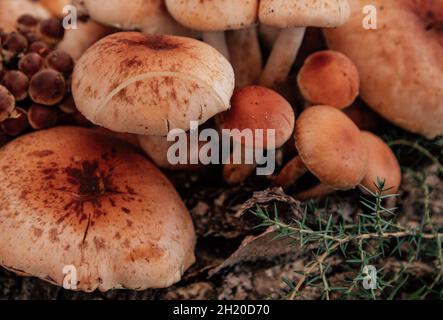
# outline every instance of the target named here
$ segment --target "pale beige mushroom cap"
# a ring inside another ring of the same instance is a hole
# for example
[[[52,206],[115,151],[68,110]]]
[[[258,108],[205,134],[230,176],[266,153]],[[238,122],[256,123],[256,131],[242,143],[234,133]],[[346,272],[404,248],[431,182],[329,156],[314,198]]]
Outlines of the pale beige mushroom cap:
[[[234,73],[231,65],[219,52],[203,42],[194,39],[172,36],[151,36],[133,32],[124,32],[111,35],[99,41],[86,51],[76,65],[73,76],[73,95],[78,108],[83,115],[94,123],[114,131],[144,135],[167,135],[171,129],[182,129],[186,131],[190,128],[190,121],[197,121],[201,124],[221,112],[230,108],[230,101],[234,88]]]
[[[342,25],[349,19],[350,11],[348,0],[260,0],[259,18],[260,22],[266,25],[272,26],[280,28],[313,26],[318,27],[334,27]]]
[[[40,0],[40,3],[45,7],[55,16],[59,18],[63,18],[65,14],[63,12],[65,7],[71,4],[71,0]]]
[[[196,0],[166,0],[166,5],[171,15],[179,22],[188,28],[200,31],[218,31],[242,29],[255,24],[257,20],[259,0],[212,0],[208,1]]]
[[[103,24],[119,28],[125,30],[143,30],[143,32],[150,34],[182,34],[186,32],[167,12],[164,0],[82,0],[80,3],[81,9],[85,11],[95,20]]]
[[[439,26],[443,21],[443,0],[427,1],[417,1],[351,0],[352,16],[346,25],[334,30],[326,30],[325,34],[330,48],[342,52],[352,59],[357,66],[361,79],[361,96],[371,107],[385,118],[406,130],[432,138],[443,134],[443,31]],[[378,30],[367,30],[362,27],[362,8],[367,5],[375,6],[378,13]]]
[[[4,31],[9,32],[14,31],[16,27],[16,22],[19,17],[24,14],[31,14],[37,18],[44,19],[50,17],[50,13],[40,4],[29,0],[0,0],[0,26]]]
[[[90,292],[96,289],[103,291],[122,288],[138,290],[167,287],[180,280],[183,273],[194,261],[195,234],[190,216],[181,199],[167,178],[148,161],[128,146],[93,130],[69,127],[60,127],[24,136],[10,143],[0,150],[0,236],[0,265],[21,275],[34,276],[57,285],[62,285],[64,278],[63,270],[65,266],[74,266],[77,273],[77,290]]]

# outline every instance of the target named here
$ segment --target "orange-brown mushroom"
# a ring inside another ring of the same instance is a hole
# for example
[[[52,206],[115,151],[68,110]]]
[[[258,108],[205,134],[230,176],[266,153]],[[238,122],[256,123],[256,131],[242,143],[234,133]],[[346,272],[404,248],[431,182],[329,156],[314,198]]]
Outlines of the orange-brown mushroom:
[[[361,183],[364,188],[369,190],[375,194],[382,191],[383,195],[391,194],[396,194],[398,191],[401,184],[401,168],[395,155],[389,146],[379,137],[367,131],[363,131],[362,133],[369,152],[369,163],[367,172]],[[384,186],[383,190],[379,190],[378,182],[382,182]]]
[[[297,79],[298,85],[302,94],[309,103],[316,105],[327,105],[342,109],[351,105],[355,100],[359,93],[359,76],[357,68],[349,58],[342,54],[335,51],[326,50],[324,51],[319,51],[309,56],[301,69]]]
[[[367,171],[368,165],[368,150],[360,130],[342,111],[330,106],[314,106],[305,110],[296,121],[295,130],[296,147],[299,153],[298,158],[289,163],[289,168],[284,168],[280,175],[276,178],[277,185],[289,186],[286,181],[293,183],[308,170],[325,185],[334,190],[348,190],[354,188],[361,182]]]
[[[230,110],[224,113],[219,116],[219,122],[222,129],[237,130],[241,132],[245,130],[252,130],[253,144],[245,140],[243,136],[235,142],[242,144],[244,148],[254,148],[270,150],[280,148],[283,144],[289,140],[293,132],[295,120],[294,112],[289,102],[275,91],[264,87],[256,86],[250,86],[236,91],[231,101],[232,106]],[[249,176],[256,167],[254,164],[234,164],[232,163],[224,167],[224,177],[226,182],[233,184],[239,183]],[[275,141],[271,144],[267,139],[267,133],[274,129],[275,137]],[[258,134],[257,128],[263,130],[263,134]]]

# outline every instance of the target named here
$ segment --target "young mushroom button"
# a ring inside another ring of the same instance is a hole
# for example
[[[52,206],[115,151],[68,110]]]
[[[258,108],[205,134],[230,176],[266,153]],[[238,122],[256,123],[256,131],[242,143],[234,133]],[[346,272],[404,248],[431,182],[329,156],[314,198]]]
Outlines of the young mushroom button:
[[[189,38],[174,36],[155,36],[132,32],[123,32],[108,36],[100,40],[85,52],[76,64],[73,75],[72,92],[79,111],[90,121],[113,131],[143,135],[155,135],[166,136],[171,129],[182,129],[186,131],[190,128],[190,121],[197,121],[200,125],[219,113],[229,109],[230,101],[234,88],[234,73],[231,65],[218,51],[203,42]]]
[[[258,149],[272,150],[282,147],[290,138],[294,129],[295,117],[294,112],[289,102],[276,92],[267,88],[256,86],[251,86],[236,91],[232,99],[232,106],[230,110],[220,115],[219,122],[221,128],[232,130],[238,129],[239,131],[248,130],[252,130],[252,136],[254,140],[253,144],[240,137],[241,140],[235,140],[237,136],[234,136],[234,142],[242,145],[243,149],[242,151],[253,148]],[[224,178],[227,183],[234,184],[239,183],[246,179],[253,171],[257,167],[253,164],[231,164],[224,166]],[[268,133],[271,129],[275,134],[275,141],[267,141]],[[261,134],[258,130],[262,130]]]
[[[351,60],[341,53],[333,51],[319,51],[308,57],[300,71],[297,80],[299,88],[302,94],[309,103],[316,105],[329,105],[341,109],[348,107],[355,101],[359,93],[359,76],[357,68]]]
[[[283,29],[280,34],[275,43],[267,64],[261,77],[260,84],[269,87],[285,80],[288,76],[303,40],[306,27],[311,26],[328,28],[343,25],[349,17],[350,11],[348,0],[261,0],[259,14],[259,19],[262,24]]]

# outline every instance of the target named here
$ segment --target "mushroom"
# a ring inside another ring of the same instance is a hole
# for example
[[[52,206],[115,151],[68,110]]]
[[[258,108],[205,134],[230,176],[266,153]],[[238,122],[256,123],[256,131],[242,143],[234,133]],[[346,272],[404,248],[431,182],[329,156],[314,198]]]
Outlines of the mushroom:
[[[179,281],[185,270],[194,263],[195,232],[191,218],[183,202],[167,178],[148,161],[127,145],[94,130],[70,127],[59,127],[40,131],[16,139],[0,150],[0,180],[4,182],[0,186],[0,227],[0,265],[21,275],[37,277],[55,285],[70,284],[72,290],[91,292],[95,290],[128,289],[140,290],[167,287]],[[67,266],[74,274],[69,280],[64,273]]]
[[[50,17],[50,13],[40,4],[34,1],[26,0],[0,0],[0,29],[2,29],[6,32],[13,32],[16,28],[17,19],[24,14],[32,13],[33,16],[40,19],[44,19]]]
[[[356,67],[352,61],[344,55],[338,52],[329,50],[327,51],[319,51],[309,56],[306,60],[298,75],[297,81],[300,90],[305,99],[310,103],[316,105],[327,105],[335,107],[339,109],[343,109],[351,105],[355,100],[359,94],[359,75]]]
[[[19,135],[26,130],[29,126],[27,114],[27,111],[21,108],[16,108],[14,111],[13,115],[12,115],[1,123],[0,126],[3,132],[9,136],[14,137]]]
[[[242,132],[245,130],[252,130],[253,144],[243,138],[245,136],[233,136],[234,143],[240,144],[242,149],[236,151],[244,153],[248,149],[276,150],[285,144],[290,138],[293,132],[295,119],[294,111],[288,101],[276,92],[268,88],[256,86],[250,86],[236,91],[232,98],[232,106],[230,110],[219,115],[218,121],[221,129],[235,130],[236,129]],[[232,162],[224,167],[224,180],[230,184],[237,184],[242,182],[256,169],[256,164],[237,164]],[[274,130],[275,141],[271,142],[267,140],[269,130]],[[262,134],[258,134],[257,129],[263,130]]]
[[[11,92],[5,87],[1,85],[0,86],[0,122],[2,122],[10,117],[10,116],[13,112],[15,108],[15,99]]]
[[[81,0],[81,10],[89,14],[90,17],[99,23],[125,30],[140,30],[148,34],[166,34],[189,35],[189,31],[177,23],[167,12],[164,0],[133,0],[129,1],[121,0]]]
[[[16,101],[21,101],[26,99],[28,95],[29,81],[28,77],[22,72],[17,70],[10,70],[5,73],[2,80],[2,85],[8,89],[14,96]]]
[[[62,101],[64,97],[66,89],[66,83],[64,78],[62,74],[55,70],[51,69],[43,69],[35,74],[31,79],[29,85],[29,95],[34,102],[39,104],[51,106],[56,104]]]
[[[314,189],[303,194],[303,198],[319,195],[318,190],[349,190],[357,186],[362,180],[367,172],[368,164],[368,151],[365,140],[358,127],[342,111],[330,106],[312,106],[304,111],[296,121],[295,130],[296,147],[299,155],[284,168],[274,181],[274,185],[287,187],[295,182],[303,175],[309,171],[325,185]]]
[[[443,84],[441,80],[443,76],[443,49],[442,40],[443,0],[425,1],[412,1],[356,0],[350,1],[352,16],[346,25],[337,29],[325,30],[325,35],[330,48],[342,52],[353,60],[357,66],[361,79],[361,96],[367,104],[387,120],[404,129],[431,139],[443,133]],[[374,6],[378,11],[377,29],[368,30],[362,27],[362,9],[369,5]]]
[[[217,50],[202,42],[193,39],[174,36],[155,36],[132,32],[122,32],[105,37],[89,48],[79,60],[74,69],[72,91],[78,109],[89,121],[114,131],[144,135],[153,135],[166,136],[172,128],[189,130],[191,121],[197,121],[202,124],[215,115],[228,109],[234,88],[234,73],[230,64]]]
[[[40,2],[50,13],[58,18],[63,18],[65,14],[64,12],[64,8],[69,5],[71,4],[71,0],[40,0]]]
[[[376,194],[380,192],[378,182],[382,183],[384,187],[382,195],[392,195],[397,193],[401,184],[401,168],[395,155],[389,146],[379,137],[367,131],[363,131],[362,133],[369,152],[369,164],[367,172],[361,183],[364,191],[368,190]]]
[[[78,21],[78,29],[69,29],[65,31],[65,35],[62,41],[58,44],[57,48],[68,53],[75,61],[93,44],[100,39],[109,34],[113,31],[113,28],[107,27],[103,25],[98,23],[91,19],[87,19],[86,21]]]
[[[262,24],[283,29],[276,40],[272,51],[266,66],[261,77],[260,84],[268,87],[272,87],[277,84],[283,81],[287,78],[294,63],[305,34],[306,27],[310,26],[321,27],[336,27],[345,23],[349,17],[350,12],[349,7],[348,0],[260,0],[259,20]]]
[[[242,88],[250,85],[257,84],[262,71],[262,67],[263,62],[260,44],[258,40],[257,27],[252,27],[244,29],[231,31],[227,31],[226,38],[229,54],[229,58],[235,72],[236,88]]]
[[[258,5],[258,0],[239,1],[237,0],[214,0],[210,1],[190,0],[184,1],[170,0],[166,0],[166,6],[171,15],[181,24],[191,29],[203,32],[203,37],[204,41],[219,50],[225,57],[229,58],[229,51],[226,44],[225,31],[230,30],[237,30],[254,26],[257,22]],[[254,41],[258,41],[257,36]]]

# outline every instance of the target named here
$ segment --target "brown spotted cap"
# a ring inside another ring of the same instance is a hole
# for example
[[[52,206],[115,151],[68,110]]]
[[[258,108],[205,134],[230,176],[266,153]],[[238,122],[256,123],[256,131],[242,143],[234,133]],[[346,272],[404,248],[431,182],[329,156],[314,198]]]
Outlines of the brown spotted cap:
[[[64,267],[69,266],[74,267],[78,281],[76,289],[89,292],[98,289],[102,291],[125,288],[137,290],[166,287],[180,280],[183,273],[194,261],[195,234],[191,218],[182,201],[167,178],[147,160],[126,145],[94,130],[68,127],[60,127],[24,136],[15,140],[0,150],[0,265],[21,275],[34,276],[60,286],[64,280]]]
[[[190,121],[197,121],[201,124],[230,107],[230,101],[234,88],[234,73],[231,65],[217,50],[202,42],[189,38],[173,36],[155,36],[132,32],[124,32],[111,35],[101,40],[87,50],[77,63],[74,71],[72,91],[77,107],[86,118],[94,123],[114,131],[144,135],[161,135],[166,136],[171,129],[182,129],[186,131],[190,128]]]

